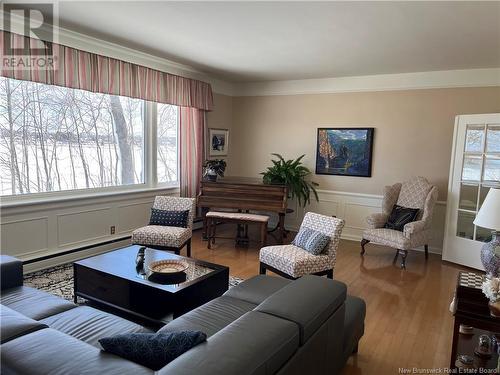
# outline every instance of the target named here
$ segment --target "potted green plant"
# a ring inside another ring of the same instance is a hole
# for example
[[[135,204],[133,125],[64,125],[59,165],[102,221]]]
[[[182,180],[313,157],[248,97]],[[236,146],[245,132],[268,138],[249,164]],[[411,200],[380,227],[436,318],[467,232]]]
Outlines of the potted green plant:
[[[311,191],[318,202],[318,196],[315,188],[318,184],[309,180],[309,176],[311,175],[311,171],[302,164],[302,160],[305,155],[300,156],[296,159],[285,160],[280,154],[272,153],[279,159],[275,160],[271,160],[273,164],[272,166],[268,167],[266,171],[261,173],[263,176],[263,182],[266,184],[281,184],[287,186],[290,199],[296,198],[299,204],[304,207],[310,202]]]
[[[214,182],[216,181],[218,176],[223,177],[224,177],[224,173],[227,165],[225,160],[221,159],[213,159],[209,160],[206,160],[203,165],[204,171],[203,175],[208,181],[212,181]]]

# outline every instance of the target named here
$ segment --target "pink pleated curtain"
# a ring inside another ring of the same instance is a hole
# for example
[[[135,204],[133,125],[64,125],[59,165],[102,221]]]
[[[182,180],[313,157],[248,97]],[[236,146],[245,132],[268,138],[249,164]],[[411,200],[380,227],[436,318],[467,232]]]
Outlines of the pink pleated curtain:
[[[208,83],[171,74],[131,63],[58,44],[50,43],[56,63],[54,67],[48,66],[44,69],[20,69],[2,64],[0,71],[1,76],[10,78],[91,91],[92,92],[131,97],[150,101],[180,106],[180,188],[182,196],[195,197],[198,193],[205,146],[205,113],[213,109],[212,87]],[[38,43],[28,37],[0,30],[0,61],[3,61],[4,46],[6,38],[10,38],[11,45],[17,48]]]
[[[205,111],[190,107],[181,107],[179,113],[180,120],[179,135],[180,182],[180,192],[182,197],[196,197],[199,191],[200,182],[202,177],[202,164],[205,157],[205,144],[206,130]]]

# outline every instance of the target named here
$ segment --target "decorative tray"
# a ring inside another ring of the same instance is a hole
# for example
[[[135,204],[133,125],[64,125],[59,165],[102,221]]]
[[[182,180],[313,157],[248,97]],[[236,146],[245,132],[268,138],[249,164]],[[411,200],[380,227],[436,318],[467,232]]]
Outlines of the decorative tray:
[[[179,260],[162,260],[158,261],[151,262],[148,266],[149,270],[153,273],[165,275],[170,275],[179,273],[184,271],[189,268],[189,264],[187,262]]]

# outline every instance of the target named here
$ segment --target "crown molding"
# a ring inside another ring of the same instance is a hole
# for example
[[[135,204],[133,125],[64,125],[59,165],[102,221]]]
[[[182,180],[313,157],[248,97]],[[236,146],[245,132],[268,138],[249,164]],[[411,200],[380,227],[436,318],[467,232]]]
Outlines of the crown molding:
[[[245,82],[233,84],[233,96],[264,96],[339,93],[352,92],[383,91],[426,89],[472,87],[500,86],[500,68],[489,68],[485,69],[454,70],[391,74],[313,79],[258,82]]]
[[[81,33],[71,30],[59,27],[55,27],[57,34],[57,43],[63,45],[93,53],[99,54],[140,65],[168,73],[199,80],[210,83],[214,92],[231,96],[233,95],[233,83],[216,78],[206,73],[196,69],[188,65],[182,64],[114,43],[103,40]],[[24,19],[15,15],[11,15],[11,21],[13,29],[23,30]],[[2,20],[4,11],[0,11]],[[3,23],[0,28],[4,30]],[[42,31],[46,31],[42,26]]]
[[[215,93],[231,96],[264,96],[314,94],[403,90],[474,87],[500,86],[500,68],[453,70],[407,73],[309,79],[256,82],[231,82],[220,79],[187,65],[179,63],[107,41],[92,37],[82,33],[63,28],[57,27],[58,43],[86,51],[107,56],[165,72],[203,81],[210,83]],[[12,23],[15,28],[23,25],[23,18],[13,15]],[[4,30],[1,24],[0,29]]]

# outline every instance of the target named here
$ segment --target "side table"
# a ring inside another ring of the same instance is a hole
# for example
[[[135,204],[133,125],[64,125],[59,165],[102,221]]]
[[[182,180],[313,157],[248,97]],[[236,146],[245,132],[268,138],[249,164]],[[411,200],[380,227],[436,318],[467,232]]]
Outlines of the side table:
[[[495,335],[500,339],[500,318],[495,318],[490,315],[488,304],[488,299],[482,293],[481,288],[485,275],[473,272],[459,272],[455,295],[456,310],[454,320],[454,326],[450,366],[451,370],[456,368],[455,362],[458,355],[466,354],[474,357],[474,363],[477,368],[488,369],[497,369],[498,359],[497,345],[492,348],[493,352],[491,358],[481,358],[474,354],[474,350],[478,344],[479,335],[486,334],[491,338]],[[459,329],[461,324],[473,327],[475,332],[471,335],[460,334]]]

